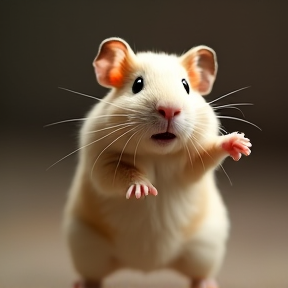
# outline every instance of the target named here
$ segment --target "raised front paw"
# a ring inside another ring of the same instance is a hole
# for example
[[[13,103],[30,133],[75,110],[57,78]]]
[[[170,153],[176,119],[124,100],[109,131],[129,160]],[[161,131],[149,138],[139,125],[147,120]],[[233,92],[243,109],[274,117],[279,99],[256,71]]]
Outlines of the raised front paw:
[[[128,199],[132,196],[135,195],[136,198],[139,199],[143,196],[148,196],[148,194],[151,194],[155,196],[158,194],[157,190],[152,184],[140,183],[133,183],[128,189],[126,195],[126,199]]]
[[[249,139],[244,137],[244,133],[241,133],[236,132],[223,136],[226,138],[222,144],[222,148],[229,153],[233,160],[238,161],[243,153],[246,156],[250,155],[251,151],[251,150],[248,148],[252,146]]]

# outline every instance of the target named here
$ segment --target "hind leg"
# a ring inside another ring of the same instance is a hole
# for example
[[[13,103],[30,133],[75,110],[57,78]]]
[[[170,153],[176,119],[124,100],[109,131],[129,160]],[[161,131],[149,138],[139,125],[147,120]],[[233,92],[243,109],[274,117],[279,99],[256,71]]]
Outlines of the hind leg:
[[[224,245],[215,245],[215,243],[203,242],[195,239],[188,244],[184,252],[182,257],[177,260],[172,267],[177,270],[191,279],[191,288],[219,288],[214,278],[219,269],[221,265],[225,250]]]
[[[221,222],[217,221],[222,218],[220,212],[217,218],[210,217],[206,219],[201,228],[197,233],[191,236],[184,245],[183,250],[180,257],[174,262],[172,267],[191,279],[191,288],[216,288],[218,287],[214,279],[220,268],[225,254],[226,246],[226,242],[228,234],[228,229],[229,225],[227,219],[223,218]]]
[[[172,267],[188,277],[191,281],[191,288],[219,288],[215,280],[214,281],[215,276],[219,269],[221,265],[224,254],[224,247],[216,251],[211,247],[207,247],[200,245],[196,245],[196,243],[191,243],[193,248],[189,249],[190,250],[184,252],[185,254],[180,258],[176,261]]]
[[[112,258],[113,248],[108,239],[98,234],[88,225],[78,219],[72,217],[65,220],[65,231],[69,246],[74,266],[76,270],[80,275],[82,279],[75,284],[75,288],[99,288],[104,277],[113,272],[117,267],[116,260]]]

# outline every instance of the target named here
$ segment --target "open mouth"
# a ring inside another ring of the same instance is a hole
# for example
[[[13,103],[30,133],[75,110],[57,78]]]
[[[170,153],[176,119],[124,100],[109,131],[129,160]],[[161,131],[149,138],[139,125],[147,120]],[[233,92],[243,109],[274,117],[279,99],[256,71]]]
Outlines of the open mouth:
[[[152,135],[151,138],[155,140],[166,141],[172,140],[176,138],[176,137],[173,133],[165,132],[166,133],[161,133]]]

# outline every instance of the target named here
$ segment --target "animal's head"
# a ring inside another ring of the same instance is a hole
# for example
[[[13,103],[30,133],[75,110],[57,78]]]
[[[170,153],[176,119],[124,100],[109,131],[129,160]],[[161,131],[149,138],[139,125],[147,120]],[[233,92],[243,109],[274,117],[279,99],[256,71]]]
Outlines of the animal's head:
[[[109,113],[127,113],[127,121],[135,123],[128,135],[135,133],[135,141],[141,137],[140,146],[159,153],[167,153],[178,150],[186,146],[188,142],[199,141],[209,133],[217,133],[217,120],[212,109],[204,100],[202,96],[207,94],[211,91],[217,72],[217,64],[215,52],[206,46],[198,46],[191,49],[180,57],[163,53],[144,52],[135,54],[127,43],[119,38],[109,38],[102,42],[93,64],[98,82],[105,87],[113,88],[111,97],[113,104]]]

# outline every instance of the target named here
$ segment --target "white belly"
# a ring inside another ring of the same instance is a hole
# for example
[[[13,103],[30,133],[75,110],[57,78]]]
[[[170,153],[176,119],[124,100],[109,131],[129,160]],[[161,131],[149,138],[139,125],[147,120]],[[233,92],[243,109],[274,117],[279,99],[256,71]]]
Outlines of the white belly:
[[[193,192],[187,193],[187,191],[168,191],[168,187],[165,192],[160,189],[157,197],[149,196],[140,200],[136,199],[110,201],[107,203],[108,215],[109,213],[108,221],[118,232],[115,241],[115,250],[116,258],[125,266],[136,268],[147,271],[166,266],[171,262],[181,253],[184,244],[183,229],[188,223],[196,208],[191,205],[194,196]]]

